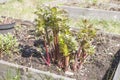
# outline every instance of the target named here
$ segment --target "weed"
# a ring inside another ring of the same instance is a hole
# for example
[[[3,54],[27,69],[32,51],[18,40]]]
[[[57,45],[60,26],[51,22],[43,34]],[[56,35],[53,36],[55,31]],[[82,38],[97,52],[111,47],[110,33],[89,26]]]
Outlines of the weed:
[[[11,55],[11,51],[14,51],[18,45],[17,40],[12,34],[9,33],[7,34],[2,35],[4,34],[0,34],[0,47],[1,57],[3,53],[10,55]]]
[[[14,75],[12,74],[12,70],[8,70],[4,79],[5,80],[22,80],[20,78],[20,74],[19,70],[17,70],[16,75]]]

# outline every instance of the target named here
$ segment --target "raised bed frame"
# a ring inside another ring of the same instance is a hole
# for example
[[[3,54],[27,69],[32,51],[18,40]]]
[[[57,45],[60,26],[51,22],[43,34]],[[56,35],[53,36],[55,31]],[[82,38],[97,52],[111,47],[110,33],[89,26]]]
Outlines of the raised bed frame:
[[[5,77],[6,74],[9,69],[11,72],[11,73],[16,74],[17,70],[20,70],[20,73],[22,73],[20,77],[22,77],[23,80],[31,80],[28,76],[28,74],[31,75],[32,80],[43,80],[50,77],[51,78],[55,80],[77,80],[75,79],[70,78],[63,76],[59,75],[45,71],[38,70],[36,69],[23,66],[11,63],[1,60],[0,61],[0,73],[1,77],[0,75],[0,80],[3,80],[3,75]]]
[[[74,7],[68,6],[62,6],[60,7],[68,11],[70,17],[73,18],[78,18],[82,16],[82,17],[93,18],[97,19],[101,19],[110,20],[108,19],[120,20],[120,12],[116,11],[112,11],[102,10],[97,9],[85,8]]]

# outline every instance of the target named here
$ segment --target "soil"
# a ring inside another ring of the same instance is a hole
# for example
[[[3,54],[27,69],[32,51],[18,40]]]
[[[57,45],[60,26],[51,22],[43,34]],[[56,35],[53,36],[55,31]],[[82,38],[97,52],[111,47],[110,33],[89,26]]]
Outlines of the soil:
[[[120,0],[112,0],[109,2],[114,3],[119,5],[120,4]]]
[[[87,60],[83,67],[79,72],[82,71],[84,71],[82,75],[80,76],[78,73],[79,80],[112,80],[112,73],[114,73],[114,71],[116,68],[119,62],[120,52],[119,53],[120,45],[120,37],[119,35],[115,35],[107,33],[100,32],[97,37],[94,44],[96,45],[96,52],[93,56],[92,55],[88,61]]]
[[[46,65],[45,65],[44,61],[41,59],[41,55],[39,51],[38,50],[39,48],[35,46],[35,45],[37,41],[37,45],[39,45],[39,38],[35,37],[35,27],[31,22],[27,21],[26,22],[22,21],[16,20],[18,24],[18,25],[22,25],[21,26],[17,26],[13,34],[15,35],[15,36],[18,40],[19,44],[19,48],[18,52],[13,52],[13,54],[12,56],[4,55],[2,59],[13,63],[26,66],[31,67],[42,70],[47,71],[58,74],[74,78],[78,80],[110,80],[111,75],[114,71],[114,70],[118,64],[119,58],[117,57],[120,57],[119,48],[120,50],[120,35],[111,34],[100,31],[99,30],[96,38],[93,44],[96,46],[96,53],[93,55],[89,56],[87,60],[85,62],[83,66],[78,71],[74,72],[73,71],[74,75],[72,76],[65,75],[65,73],[61,70],[57,69],[59,68],[53,64],[52,63],[50,67]],[[22,23],[20,22],[24,22],[24,24]]]
[[[112,1],[108,3],[101,3],[103,2],[97,3],[83,2],[76,2],[78,3],[74,2],[75,1],[65,3],[64,5],[71,6],[75,6],[85,8],[99,9],[103,10],[116,11],[120,11],[120,1],[119,1],[115,0],[117,1]]]

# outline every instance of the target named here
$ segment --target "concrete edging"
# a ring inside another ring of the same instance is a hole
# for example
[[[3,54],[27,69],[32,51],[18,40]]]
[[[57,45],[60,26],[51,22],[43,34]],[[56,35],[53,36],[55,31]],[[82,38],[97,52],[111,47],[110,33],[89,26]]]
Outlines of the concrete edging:
[[[63,76],[52,73],[44,71],[39,70],[32,68],[27,67],[15,64],[7,62],[3,60],[0,60],[0,66],[2,66],[0,68],[4,68],[7,67],[7,68],[11,67],[15,69],[13,70],[17,69],[21,69],[26,70],[26,68],[28,72],[31,72],[36,74],[34,75],[39,75],[40,74],[50,76],[54,78],[56,80],[56,79],[59,80],[63,79],[64,80],[77,80],[75,79],[74,79]],[[2,69],[0,69],[0,71],[3,70],[4,70],[3,72],[7,71],[6,70]],[[4,65],[6,67],[2,67]],[[37,79],[37,80],[41,80],[39,79]],[[27,80],[29,80],[28,78]],[[26,79],[25,78],[25,80],[26,80]],[[33,80],[33,79],[32,78],[32,80]],[[36,80],[36,79],[35,79],[35,80]]]
[[[77,7],[65,6],[61,6],[61,8],[66,9],[64,10],[68,11],[69,14],[71,18],[79,18],[81,16],[90,18],[103,19],[109,20],[110,19],[120,20],[120,12],[116,11],[111,11],[103,10],[88,8],[81,8]]]

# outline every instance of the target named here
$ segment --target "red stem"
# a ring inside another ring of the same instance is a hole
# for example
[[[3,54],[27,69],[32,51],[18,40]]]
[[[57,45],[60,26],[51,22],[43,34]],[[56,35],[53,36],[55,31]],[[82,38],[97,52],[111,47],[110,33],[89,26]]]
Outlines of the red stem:
[[[44,59],[46,58],[42,56],[43,59],[45,63],[49,66],[50,66],[50,62],[49,64],[46,59]]]
[[[83,59],[78,65],[78,70],[82,64],[84,61],[84,60],[89,56],[85,53],[84,52]]]
[[[73,64],[73,71],[76,71],[78,63],[78,56],[77,58],[78,54],[75,54],[75,62]]]
[[[46,41],[44,39],[44,43],[46,51],[47,59],[47,61],[50,65],[50,57],[48,51],[47,44],[46,46]]]
[[[55,52],[55,60],[58,60],[59,48],[58,41],[58,37],[57,33],[54,32],[54,40]]]
[[[79,47],[77,55],[77,57],[80,57],[80,53],[81,47]]]

